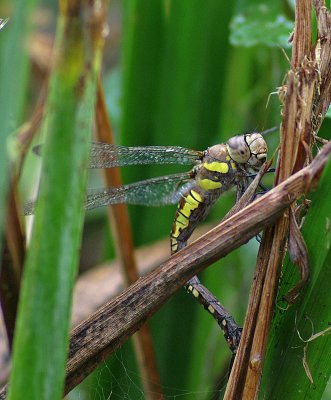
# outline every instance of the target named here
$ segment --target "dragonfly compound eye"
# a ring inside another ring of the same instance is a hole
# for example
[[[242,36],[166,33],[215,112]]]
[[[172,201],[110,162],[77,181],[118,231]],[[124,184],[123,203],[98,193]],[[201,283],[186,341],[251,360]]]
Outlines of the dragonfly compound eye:
[[[233,161],[237,162],[238,163],[243,164],[248,162],[251,156],[251,152],[248,143],[246,143],[245,139],[245,135],[241,135],[243,136],[235,136],[229,139],[226,145],[227,145],[228,152]]]
[[[250,152],[250,157],[247,163],[253,167],[259,167],[266,161],[267,157],[267,152],[268,150],[267,145],[264,139],[261,134],[257,133],[253,133],[251,134],[245,135],[245,140],[249,148]]]

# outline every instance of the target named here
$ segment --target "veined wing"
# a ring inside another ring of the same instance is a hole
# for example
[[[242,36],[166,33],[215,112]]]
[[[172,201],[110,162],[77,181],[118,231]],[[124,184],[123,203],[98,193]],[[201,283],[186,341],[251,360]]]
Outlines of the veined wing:
[[[189,186],[193,185],[195,181],[192,178],[192,172],[188,172],[144,180],[126,185],[101,189],[88,190],[87,194],[85,208],[87,210],[109,205],[123,203],[136,205],[159,206],[170,204],[176,204],[180,199],[184,190]]]
[[[91,145],[89,159],[89,168],[111,168],[117,166],[152,164],[173,164],[190,165],[194,164],[202,158],[204,154],[202,151],[198,151],[178,146],[147,146],[129,147],[98,142],[91,142]],[[36,155],[41,155],[43,150],[43,144],[34,146],[33,151]]]
[[[195,183],[191,172],[177,174],[154,178],[121,186],[99,189],[92,189],[87,192],[85,204],[85,209],[88,210],[104,206],[121,203],[152,206],[160,206],[170,204],[176,204],[180,199],[183,192],[187,187]],[[24,207],[24,215],[30,215],[34,214],[37,200],[33,200],[26,203]]]
[[[133,147],[129,147],[96,142],[92,142],[91,145],[89,166],[92,168],[109,168],[117,166],[121,166],[143,164],[174,164],[191,165],[195,163],[203,157],[203,152],[189,149],[177,146],[155,146]]]

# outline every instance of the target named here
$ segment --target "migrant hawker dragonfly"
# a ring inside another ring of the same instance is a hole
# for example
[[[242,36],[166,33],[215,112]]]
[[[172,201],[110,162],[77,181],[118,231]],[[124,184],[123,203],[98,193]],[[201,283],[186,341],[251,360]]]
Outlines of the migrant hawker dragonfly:
[[[190,164],[195,166],[188,172],[154,178],[122,186],[88,191],[85,206],[87,210],[103,206],[122,203],[152,206],[160,206],[168,204],[178,204],[172,227],[170,238],[172,255],[186,246],[187,242],[197,225],[208,213],[211,207],[222,194],[233,186],[237,189],[237,199],[239,199],[248,186],[250,177],[260,169],[267,157],[267,145],[261,133],[252,133],[232,137],[224,144],[215,145],[204,151],[197,151],[181,147],[165,146],[128,147],[95,142],[91,144],[89,168],[110,168],[120,166],[151,164]],[[186,284],[186,289],[193,294],[217,321],[221,328],[232,352],[236,352],[240,338],[241,330],[215,297],[194,277]],[[35,202],[29,202],[25,208],[25,215],[32,214],[34,210]],[[37,146],[34,150],[37,155],[41,150],[41,146]]]

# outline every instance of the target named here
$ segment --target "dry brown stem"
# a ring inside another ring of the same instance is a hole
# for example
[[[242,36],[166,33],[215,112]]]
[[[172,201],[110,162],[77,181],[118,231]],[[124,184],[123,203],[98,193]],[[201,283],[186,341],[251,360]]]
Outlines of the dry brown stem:
[[[319,127],[330,102],[330,48],[330,16],[323,1],[314,1],[318,22],[318,38],[313,48],[311,44],[311,0],[296,1],[296,16],[291,69],[288,73],[285,89],[282,94],[282,100],[283,104],[282,115],[280,150],[275,185],[279,184],[309,163],[311,158],[310,149],[313,135]],[[263,238],[259,252],[255,276],[252,287],[240,348],[236,358],[226,392],[225,399],[255,399],[258,395],[266,346],[280,273],[286,247],[289,224],[289,220],[294,217],[290,214],[295,207],[285,210],[283,215],[275,224],[267,229]],[[297,296],[300,288],[307,278],[307,256],[305,246],[299,230],[293,229],[290,234],[294,236],[291,243],[296,243],[290,248],[296,253],[291,255],[297,260],[301,272],[302,280],[290,293],[289,300],[293,301]]]

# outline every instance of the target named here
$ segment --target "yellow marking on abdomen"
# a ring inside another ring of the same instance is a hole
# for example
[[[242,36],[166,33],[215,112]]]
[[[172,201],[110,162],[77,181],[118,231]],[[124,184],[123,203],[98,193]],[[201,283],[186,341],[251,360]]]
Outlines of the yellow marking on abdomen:
[[[215,310],[213,306],[211,305],[208,306],[208,310],[211,314],[215,313]]]
[[[187,197],[184,205],[180,211],[187,217],[188,217],[191,215],[192,211],[198,208],[200,203],[194,199],[191,195],[188,195]]]
[[[171,237],[171,248],[172,252],[173,252],[177,251],[178,247],[178,242],[175,238]]]
[[[200,179],[198,182],[199,186],[203,189],[207,191],[209,190],[213,190],[218,189],[222,187],[222,183],[220,182],[216,182],[209,179]]]
[[[192,205],[190,203],[186,202],[185,202],[184,206],[180,210],[183,215],[188,218],[191,214],[192,210]]]
[[[183,215],[182,215],[179,211],[176,219],[176,223],[180,223],[182,227],[182,229],[186,228],[188,225],[189,221],[187,216]],[[182,211],[181,209],[180,211]]]
[[[202,197],[199,193],[194,190],[191,190],[190,192],[193,197],[194,195],[194,199],[200,203],[203,201]]]
[[[194,205],[194,209],[198,207],[201,202],[202,204],[203,200],[200,194],[194,190],[190,190],[190,191],[187,197],[186,196],[186,201],[188,201],[193,207]]]
[[[172,234],[173,238],[178,238],[182,230],[186,228],[189,224],[189,218],[192,212],[199,207],[199,205],[202,201],[202,197],[197,191],[191,190],[185,199],[185,202],[182,208],[178,207],[176,218],[174,222]]]
[[[175,229],[176,230],[172,231],[172,235],[175,239],[176,238],[179,236],[180,232],[180,226],[177,222],[177,220],[176,220],[173,226]]]
[[[229,170],[229,167],[227,163],[223,162],[213,162],[209,163],[204,163],[203,165],[207,170],[220,173],[227,174]]]

